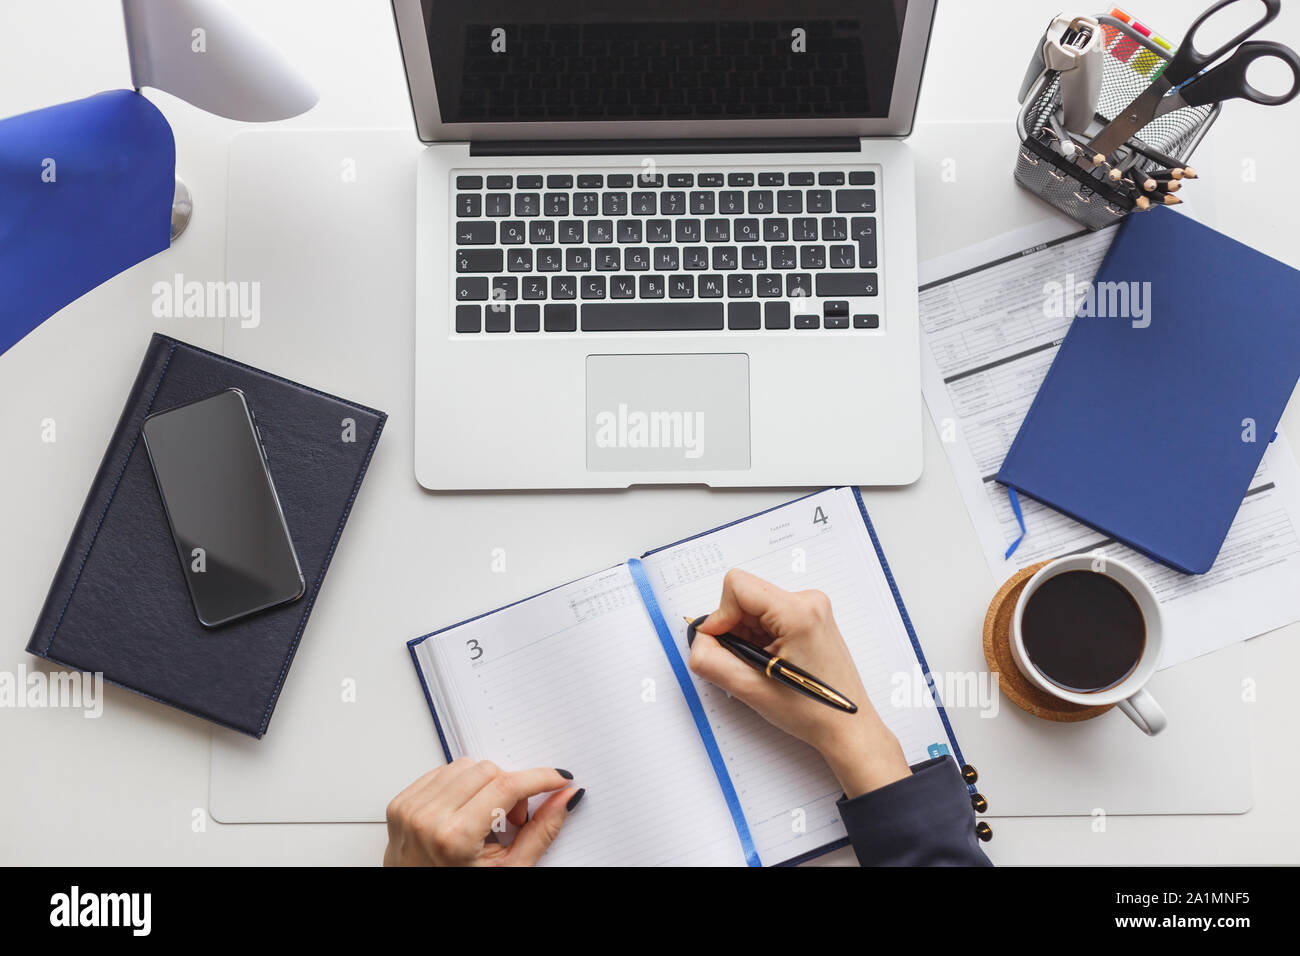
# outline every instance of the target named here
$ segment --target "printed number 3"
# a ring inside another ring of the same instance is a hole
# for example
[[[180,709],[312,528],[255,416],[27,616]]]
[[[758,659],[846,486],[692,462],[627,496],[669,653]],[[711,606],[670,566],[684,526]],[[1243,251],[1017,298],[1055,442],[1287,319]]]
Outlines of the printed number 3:
[[[465,642],[471,653],[470,661],[478,661],[483,656],[484,651],[477,640],[472,639]]]

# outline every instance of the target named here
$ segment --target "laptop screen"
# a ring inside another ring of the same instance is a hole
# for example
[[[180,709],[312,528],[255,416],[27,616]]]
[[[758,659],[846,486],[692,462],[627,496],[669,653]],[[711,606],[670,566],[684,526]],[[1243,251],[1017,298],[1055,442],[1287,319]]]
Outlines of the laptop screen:
[[[889,116],[903,26],[909,0],[680,0],[598,2],[575,0],[421,0],[441,118],[444,123],[571,122],[799,119],[877,119]]]

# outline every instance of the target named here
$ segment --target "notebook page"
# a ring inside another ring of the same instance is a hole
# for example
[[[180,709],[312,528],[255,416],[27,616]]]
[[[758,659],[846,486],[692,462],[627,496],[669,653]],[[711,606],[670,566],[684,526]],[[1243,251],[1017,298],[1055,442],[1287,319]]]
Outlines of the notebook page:
[[[619,565],[424,640],[415,647],[454,754],[491,760],[507,770],[552,765],[570,770],[587,793],[543,861],[552,865],[744,865],[740,842],[697,729],[663,649],[626,566]]]
[[[949,742],[935,706],[895,706],[890,696],[904,678],[909,689],[923,685],[920,668],[851,489],[831,489],[651,555],[642,562],[683,655],[688,656],[685,617],[693,618],[717,608],[725,571],[737,566],[789,590],[821,589],[829,595],[837,622],[861,674],[871,702],[900,741],[909,764],[928,759],[928,746]],[[739,797],[760,856],[765,864],[778,863],[845,836],[835,805],[842,792],[818,752],[769,724],[746,705],[698,678],[695,682]]]

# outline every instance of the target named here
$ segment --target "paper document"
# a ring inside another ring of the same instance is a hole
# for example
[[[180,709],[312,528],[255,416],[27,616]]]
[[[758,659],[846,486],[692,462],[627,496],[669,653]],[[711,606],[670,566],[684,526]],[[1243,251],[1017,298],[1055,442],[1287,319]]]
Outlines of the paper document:
[[[1167,629],[1162,669],[1300,619],[1300,469],[1283,434],[1271,443],[1212,569],[1204,575],[1186,575],[1151,560],[1112,539],[1023,495],[1019,499],[1027,533],[1014,552],[1003,556],[1021,533],[1005,486],[994,480],[1072,319],[1051,305],[1093,279],[1115,230],[1062,234],[1069,228],[1051,220],[921,264],[922,377],[924,394],[992,573],[999,582],[1026,565],[1069,553],[1096,551],[1128,562],[1148,580],[1162,603]]]

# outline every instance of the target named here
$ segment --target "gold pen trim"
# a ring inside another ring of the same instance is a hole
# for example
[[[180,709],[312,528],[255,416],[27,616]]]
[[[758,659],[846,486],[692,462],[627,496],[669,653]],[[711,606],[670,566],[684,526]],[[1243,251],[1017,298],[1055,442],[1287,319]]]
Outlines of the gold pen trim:
[[[804,688],[809,690],[826,700],[833,702],[847,710],[853,707],[851,702],[842,696],[816,681],[807,678],[801,674],[782,668],[781,675]],[[769,677],[772,664],[769,662]],[[781,660],[774,657],[773,662]]]

